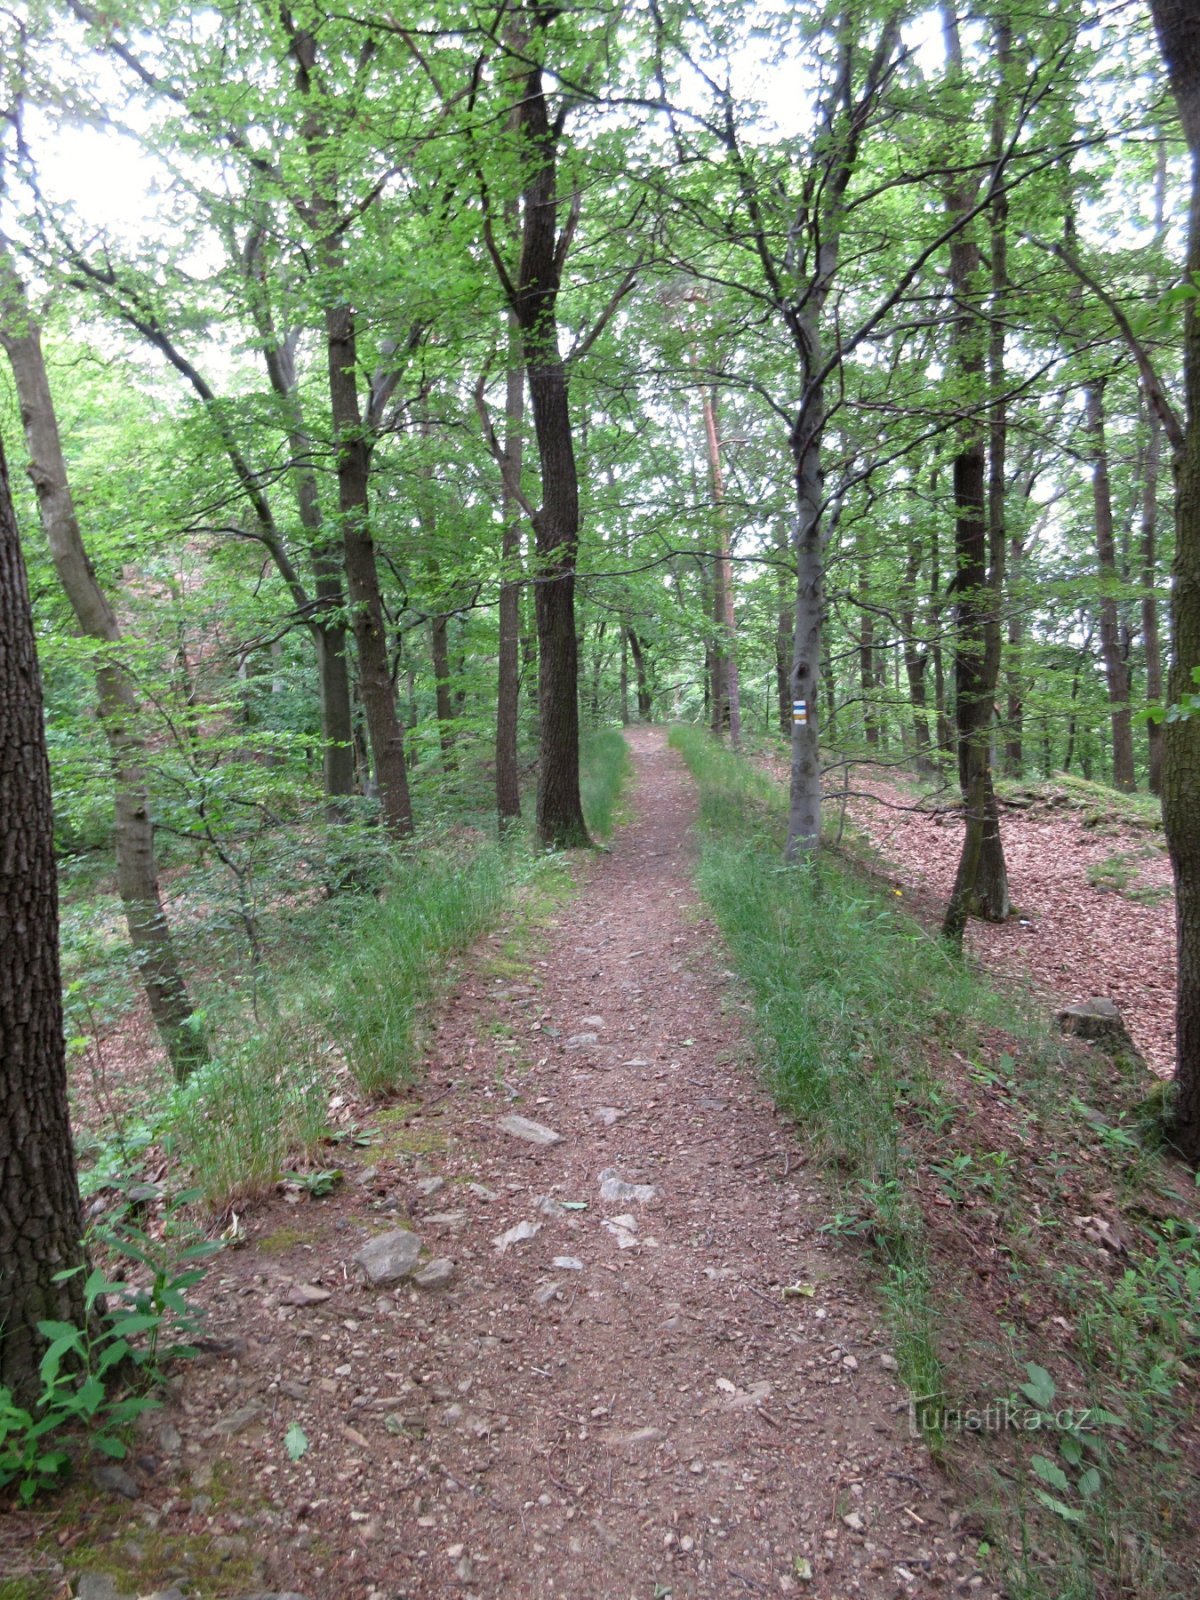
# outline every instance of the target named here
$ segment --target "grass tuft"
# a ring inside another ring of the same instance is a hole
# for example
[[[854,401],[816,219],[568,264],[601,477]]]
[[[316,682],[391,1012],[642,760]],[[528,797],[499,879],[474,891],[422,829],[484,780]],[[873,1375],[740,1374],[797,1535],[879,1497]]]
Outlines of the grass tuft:
[[[629,749],[621,732],[614,728],[601,728],[585,734],[582,741],[580,778],[582,804],[589,832],[598,840],[608,839],[618,819],[619,798],[630,769]]]

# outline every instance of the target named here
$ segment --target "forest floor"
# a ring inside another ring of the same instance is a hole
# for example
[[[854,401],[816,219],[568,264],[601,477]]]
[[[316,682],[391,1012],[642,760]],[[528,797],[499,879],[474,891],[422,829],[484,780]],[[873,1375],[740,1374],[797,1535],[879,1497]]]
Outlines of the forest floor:
[[[1002,925],[971,920],[966,945],[989,972],[1032,982],[1051,1008],[1106,996],[1119,1006],[1135,1045],[1155,1072],[1165,1078],[1174,1072],[1175,916],[1171,872],[1161,831],[1122,817],[1119,796],[1112,795],[1113,811],[1102,814],[1052,784],[1038,785],[1019,797],[1019,807],[1001,806],[1001,832],[1014,914]],[[950,895],[961,849],[962,817],[919,800],[912,790],[856,771],[846,813],[882,859],[882,873],[923,913],[939,921]]]
[[[246,1247],[221,1254],[196,1295],[208,1311],[206,1352],[172,1381],[166,1409],[147,1418],[137,1456],[105,1481],[129,1498],[78,1485],[65,1502],[9,1517],[0,1536],[0,1576],[41,1573],[52,1596],[140,1595],[176,1582],[207,1600],[275,1588],[318,1600],[551,1600],[722,1600],[794,1593],[826,1598],[997,1594],[979,1563],[979,1519],[965,1513],[910,1422],[865,1261],[855,1242],[821,1232],[835,1204],[829,1185],[759,1081],[744,1003],[692,886],[694,789],[661,729],[631,732],[635,774],[611,852],[575,860],[575,891],[530,933],[500,932],[475,947],[431,1033],[425,1080],[402,1103],[341,1106],[340,1117],[376,1129],[371,1145],[342,1160],[347,1180],[323,1200],[291,1190],[244,1217]],[[372,1236],[398,1228],[417,1234],[441,1287],[369,1287],[354,1258]],[[553,1132],[553,1142],[529,1143],[516,1115]]]

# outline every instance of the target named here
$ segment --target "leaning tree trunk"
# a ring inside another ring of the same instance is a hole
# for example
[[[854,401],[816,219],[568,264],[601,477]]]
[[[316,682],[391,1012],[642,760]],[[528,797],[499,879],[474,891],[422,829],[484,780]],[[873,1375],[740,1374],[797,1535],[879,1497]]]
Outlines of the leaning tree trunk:
[[[44,1344],[36,1326],[47,1319],[83,1324],[82,1278],[78,1273],[60,1282],[57,1275],[81,1263],[82,1224],[68,1111],[50,783],[32,618],[3,449],[0,442],[0,1383],[19,1405],[32,1406],[41,1390],[38,1367]]]
[[[83,634],[99,643],[93,660],[99,716],[111,756],[114,790],[114,840],[117,886],[136,963],[153,1018],[176,1080],[181,1082],[208,1057],[203,1032],[194,1014],[160,895],[143,743],[138,733],[139,706],[132,684],[116,657],[122,634],[115,613],[101,588],[83,542],[72,495],[38,329],[10,279],[3,306],[4,326],[0,333],[14,376],[41,519],[57,575]]]
[[[1175,877],[1178,945],[1175,1141],[1191,1160],[1200,1160],[1200,827],[1200,714],[1168,722],[1164,731],[1163,817]],[[1194,296],[1185,305],[1184,364],[1186,411],[1183,443],[1176,456],[1176,542],[1172,596],[1173,652],[1167,695],[1177,705],[1197,689],[1196,674],[1200,672],[1200,317]],[[1200,0],[1151,0],[1151,10],[1192,159],[1186,282],[1195,282],[1200,274]]]

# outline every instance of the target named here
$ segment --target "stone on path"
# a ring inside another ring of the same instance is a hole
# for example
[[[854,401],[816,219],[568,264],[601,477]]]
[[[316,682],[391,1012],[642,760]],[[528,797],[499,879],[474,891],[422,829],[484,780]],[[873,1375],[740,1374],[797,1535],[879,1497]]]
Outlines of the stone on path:
[[[608,1168],[599,1173],[600,1193],[603,1201],[615,1203],[624,1203],[633,1202],[641,1204],[647,1203],[656,1197],[657,1191],[652,1185],[627,1182],[615,1168]]]
[[[602,1106],[595,1109],[593,1116],[606,1127],[610,1127],[629,1114],[626,1110],[610,1106]]]
[[[522,1116],[514,1114],[499,1119],[497,1126],[510,1136],[535,1145],[548,1147],[561,1142],[563,1136],[550,1128]]]
[[[540,1230],[541,1224],[525,1220],[510,1228],[503,1234],[494,1240],[496,1248],[502,1252],[506,1252],[511,1246],[528,1241],[535,1237]]]
[[[559,1270],[578,1271],[584,1270],[584,1263],[576,1257],[570,1256],[556,1256],[552,1262],[553,1267]]]
[[[417,1265],[422,1247],[422,1240],[409,1230],[394,1230],[374,1237],[353,1256],[353,1261],[362,1268],[368,1282],[377,1287],[396,1283],[409,1276]]]
[[[579,1022],[580,1029],[600,1030],[605,1026],[604,1017],[596,1015],[580,1017]]]
[[[619,1248],[623,1250],[636,1247],[639,1242],[636,1236],[638,1224],[636,1218],[631,1214],[624,1214],[619,1216],[602,1220],[601,1226],[615,1237]]]
[[[116,1494],[130,1500],[137,1500],[140,1496],[140,1490],[136,1482],[125,1468],[115,1463],[105,1463],[93,1467],[91,1474],[94,1485],[103,1492]]]
[[[431,1261],[412,1275],[412,1282],[421,1289],[432,1290],[448,1286],[453,1280],[456,1271],[454,1261],[448,1258],[439,1258]]]
[[[332,1292],[315,1285],[301,1282],[293,1284],[282,1298],[282,1303],[289,1306],[308,1307],[320,1304],[332,1298]]]
[[[571,1051],[586,1049],[595,1046],[600,1041],[597,1033],[593,1031],[585,1031],[573,1034],[567,1037],[564,1042],[564,1049]]]

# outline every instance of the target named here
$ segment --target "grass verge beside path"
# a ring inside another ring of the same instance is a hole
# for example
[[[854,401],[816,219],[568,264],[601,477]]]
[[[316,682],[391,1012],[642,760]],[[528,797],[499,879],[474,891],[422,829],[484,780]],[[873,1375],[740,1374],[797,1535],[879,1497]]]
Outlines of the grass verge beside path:
[[[631,768],[629,748],[621,732],[615,728],[599,728],[584,734],[581,751],[581,797],[586,821],[590,832],[595,839],[602,841],[608,838],[619,819],[619,799]]]
[[[953,955],[907,913],[895,892],[875,885],[827,849],[818,863],[783,865],[784,798],[780,785],[691,727],[671,735],[699,784],[702,843],[698,879],[753,1002],[762,1058],[776,1096],[827,1163],[835,1198],[826,1233],[863,1242],[876,1263],[897,1359],[932,1447],[984,1511],[986,1537],[1012,1600],[1180,1600],[1200,1592],[1200,1544],[1190,1511],[1200,1486],[1194,1371],[1200,1359],[1200,1215],[1191,1176],[1159,1153],[1140,1107],[1151,1081],[1142,1068],[1051,1037],[1046,1022]]]
[[[346,894],[296,913],[294,958],[258,985],[257,1020],[240,1038],[227,1036],[211,1062],[138,1123],[101,1147],[90,1186],[130,1174],[140,1152],[150,1145],[167,1143],[209,1205],[217,1209],[270,1190],[286,1167],[316,1156],[329,1136],[329,1099],[350,1077],[362,1097],[378,1098],[413,1080],[420,1070],[424,1021],[454,972],[451,961],[516,907],[518,917],[544,902],[547,885],[561,884],[561,859],[534,851],[524,835],[496,843],[471,830],[459,830],[453,837],[393,858],[377,894]],[[589,825],[599,837],[611,830],[629,765],[628,749],[618,731],[604,729],[585,740],[581,777]]]

